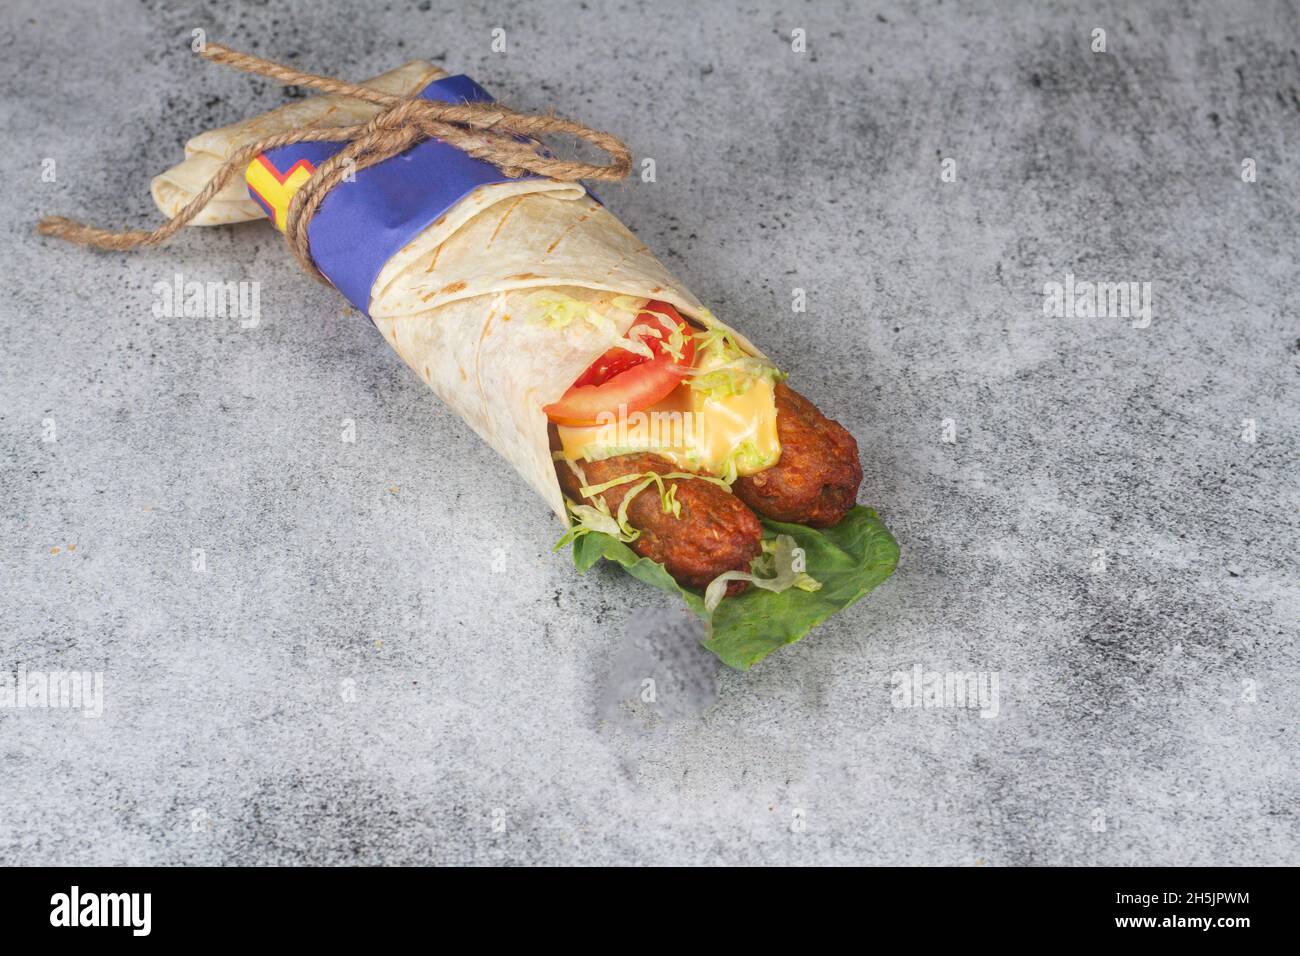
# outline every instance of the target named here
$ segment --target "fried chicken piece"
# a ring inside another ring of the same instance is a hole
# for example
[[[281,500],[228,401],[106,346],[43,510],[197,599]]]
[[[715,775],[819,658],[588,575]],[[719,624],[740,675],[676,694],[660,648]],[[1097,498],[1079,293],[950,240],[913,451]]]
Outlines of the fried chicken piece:
[[[781,451],[779,462],[770,468],[739,479],[733,484],[733,493],[757,512],[776,520],[818,527],[830,527],[839,522],[854,505],[862,477],[856,440],[840,424],[828,418],[811,402],[781,382],[775,388],[777,416],[776,422]]]
[[[642,534],[628,545],[638,554],[661,563],[680,585],[703,591],[718,575],[731,570],[749,571],[752,560],[761,553],[762,528],[756,516],[740,499],[712,482],[695,479],[665,479],[665,488],[676,487],[675,496],[681,507],[679,516],[663,512],[658,488],[653,485],[637,494],[628,505],[627,523]],[[652,454],[640,453],[581,463],[589,485],[596,486],[622,476],[650,472],[665,474],[681,471],[671,461]],[[562,489],[572,501],[581,502],[580,481],[564,461],[555,463]],[[638,482],[608,488],[601,496],[612,514],[616,514],[625,496]],[[728,582],[728,595],[738,594],[748,586],[744,581]]]

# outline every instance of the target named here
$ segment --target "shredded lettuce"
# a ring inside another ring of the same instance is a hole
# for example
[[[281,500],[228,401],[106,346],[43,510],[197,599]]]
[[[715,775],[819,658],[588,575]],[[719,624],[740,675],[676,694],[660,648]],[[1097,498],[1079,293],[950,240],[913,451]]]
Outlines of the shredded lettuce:
[[[744,394],[758,381],[765,379],[775,382],[784,380],[787,375],[758,357],[746,356],[720,365],[704,368],[697,367],[698,371],[687,380],[690,388],[703,392],[713,398],[723,398]]]
[[[707,481],[730,491],[729,485],[720,479],[707,475],[694,473],[678,472],[661,473],[649,471],[642,473],[635,473],[619,477],[595,486],[584,486],[579,490],[584,497],[589,497],[603,492],[612,487],[632,482],[642,478],[646,478],[646,483],[657,482],[662,495],[664,491],[663,479],[686,479]]]
[[[613,517],[602,499],[596,506],[566,502],[566,506],[572,518],[571,526],[551,550],[557,551],[566,545],[576,541],[584,535],[592,533],[598,533],[608,535],[624,543],[635,540],[639,531],[629,536],[625,535],[617,520]]]
[[[786,375],[766,360],[746,353],[727,329],[713,328],[696,335],[697,360],[695,370],[687,380],[689,387],[713,398],[723,398],[743,394],[759,380],[783,381]]]
[[[664,349],[676,363],[684,360],[685,333],[684,324],[670,322],[672,330],[664,344]],[[653,313],[662,316],[661,313]]]
[[[626,338],[618,333],[613,319],[598,307],[595,302],[579,299],[551,289],[543,289],[529,298],[530,312],[527,321],[556,329],[568,328],[576,322],[582,322],[595,331],[611,346],[616,346],[648,359],[653,357],[653,351],[639,338]],[[645,300],[627,296],[616,296],[608,303],[615,313],[629,313],[634,317]]]
[[[685,336],[685,324],[676,320],[672,316],[659,311],[643,308],[640,314],[648,314],[658,319],[665,329],[671,329],[667,339],[663,339],[662,333],[656,330],[646,329],[662,340],[664,351],[677,362],[681,362],[684,358]]]
[[[721,574],[710,583],[705,591],[704,606],[711,614],[725,597],[728,583],[732,581],[746,581],[756,587],[776,593],[781,593],[793,587],[809,592],[819,590],[823,585],[805,572],[806,556],[802,548],[798,547],[791,535],[781,534],[774,538],[762,541],[763,553],[751,563],[751,572],[731,571]]]
[[[632,326],[625,337],[630,341],[636,342],[640,344],[646,344],[644,341],[647,337],[659,339],[663,339],[663,330],[651,326],[642,324]]]
[[[584,503],[580,504],[566,500],[565,503],[572,520],[569,528],[552,550],[555,551],[570,543],[575,542],[584,535],[594,533],[610,536],[624,543],[636,540],[640,533],[634,529],[625,530],[611,514],[605,501],[601,498],[593,505]],[[554,461],[563,461],[585,485],[586,479],[581,467],[565,460],[562,450],[551,453]]]
[[[726,358],[736,357],[745,354],[729,330],[721,327],[712,327],[695,335],[697,348],[700,352],[716,352]]]
[[[752,440],[745,440],[733,448],[721,465],[721,479],[729,486],[735,482],[743,469],[745,474],[753,474],[771,466],[779,459],[779,450],[773,455],[764,455]]]

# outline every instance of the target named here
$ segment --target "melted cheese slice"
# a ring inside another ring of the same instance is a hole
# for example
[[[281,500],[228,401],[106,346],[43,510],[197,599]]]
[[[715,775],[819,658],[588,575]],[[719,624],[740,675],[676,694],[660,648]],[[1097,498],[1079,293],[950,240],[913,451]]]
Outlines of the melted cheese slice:
[[[598,460],[628,453],[651,452],[670,460],[684,471],[702,471],[728,478],[752,474],[775,464],[780,456],[773,381],[759,377],[742,394],[714,398],[683,383],[661,401],[642,412],[606,413],[596,426],[557,426],[564,456],[567,461]]]

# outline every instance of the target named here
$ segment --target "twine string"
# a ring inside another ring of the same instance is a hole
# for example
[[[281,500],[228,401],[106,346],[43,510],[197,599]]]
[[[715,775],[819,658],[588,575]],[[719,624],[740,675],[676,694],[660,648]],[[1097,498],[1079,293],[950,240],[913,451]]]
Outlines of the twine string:
[[[447,142],[475,158],[490,162],[512,178],[527,172],[563,181],[591,180],[614,181],[625,178],[632,169],[631,150],[617,137],[555,115],[522,113],[496,103],[448,103],[395,95],[300,70],[209,42],[201,53],[212,62],[288,84],[358,99],[381,107],[381,112],[367,123],[341,127],[301,128],[259,139],[230,153],[206,185],[167,222],[152,230],[107,231],[63,216],[45,217],[38,225],[39,234],[105,250],[118,251],[163,243],[196,217],[236,174],[241,174],[260,153],[303,142],[344,142],[344,148],[321,164],[291,199],[285,218],[285,235],[290,249],[306,273],[326,282],[311,258],[307,228],[328,192],[354,172],[372,166],[431,138]],[[556,158],[540,151],[536,141],[545,135],[564,135],[586,142],[605,153],[609,162],[596,164]]]

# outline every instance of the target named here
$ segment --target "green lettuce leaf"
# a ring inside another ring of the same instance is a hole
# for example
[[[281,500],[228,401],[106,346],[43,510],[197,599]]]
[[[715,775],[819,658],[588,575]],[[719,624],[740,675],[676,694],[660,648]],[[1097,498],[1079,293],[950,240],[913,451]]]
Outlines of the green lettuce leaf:
[[[639,556],[615,537],[599,532],[588,533],[574,541],[573,556],[578,572],[585,572],[603,558],[616,562],[637,579],[683,599],[691,610],[705,621],[709,633],[704,645],[730,667],[745,670],[776,650],[799,639],[839,610],[849,607],[889,577],[899,561],[899,545],[872,509],[857,505],[835,528],[817,529],[763,519],[765,539],[788,534],[805,550],[807,571],[823,586],[817,591],[807,591],[795,588],[779,593],[752,588],[737,596],[724,598],[712,615],[706,610],[702,594],[680,587],[660,564]]]

